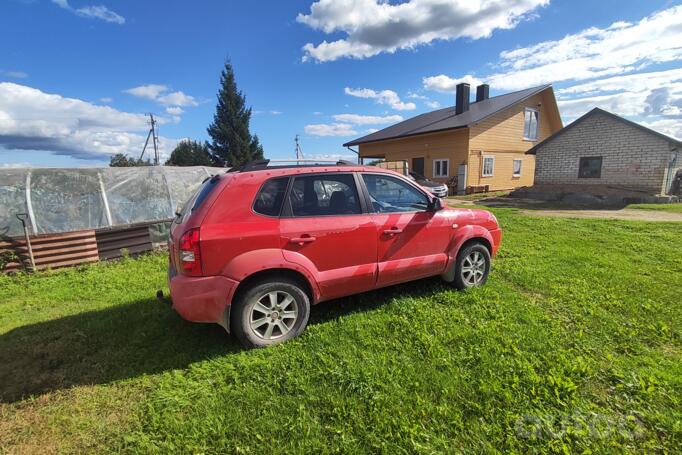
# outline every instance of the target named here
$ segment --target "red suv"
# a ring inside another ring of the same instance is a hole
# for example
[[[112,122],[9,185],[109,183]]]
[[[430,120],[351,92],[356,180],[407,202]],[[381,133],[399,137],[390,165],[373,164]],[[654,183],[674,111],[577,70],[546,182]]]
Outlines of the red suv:
[[[171,228],[169,282],[173,308],[188,321],[217,323],[236,335],[243,344],[250,347],[266,346],[293,338],[303,331],[307,323],[311,304],[426,277],[438,275],[458,289],[480,286],[487,280],[491,258],[500,246],[501,234],[496,218],[488,211],[444,208],[440,200],[401,174],[375,167],[340,162],[335,165],[271,166],[264,160],[236,168],[208,179],[178,214]]]

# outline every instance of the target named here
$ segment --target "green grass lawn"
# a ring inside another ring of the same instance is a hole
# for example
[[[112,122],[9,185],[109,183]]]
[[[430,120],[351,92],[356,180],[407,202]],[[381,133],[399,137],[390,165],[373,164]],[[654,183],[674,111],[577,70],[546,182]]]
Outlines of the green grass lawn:
[[[670,204],[632,204],[626,207],[632,209],[651,210],[671,212],[678,213],[682,213],[682,203],[672,203]]]
[[[456,453],[509,452],[526,453],[681,452],[682,446],[682,226],[678,224],[521,217],[509,208],[494,210],[506,232],[487,287],[467,292],[455,292],[434,278],[326,303],[312,309],[310,328],[297,340],[270,349],[245,351],[219,327],[186,323],[153,297],[157,289],[165,289],[166,258],[160,255],[33,276],[0,277],[0,452],[272,453]]]

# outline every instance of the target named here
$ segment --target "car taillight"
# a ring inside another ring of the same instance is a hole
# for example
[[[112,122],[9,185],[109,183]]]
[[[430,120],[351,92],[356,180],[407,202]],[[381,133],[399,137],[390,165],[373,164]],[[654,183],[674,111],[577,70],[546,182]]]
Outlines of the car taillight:
[[[202,274],[201,256],[200,245],[200,231],[198,227],[187,231],[182,235],[179,242],[178,255],[181,271],[184,275],[191,276],[201,276]]]

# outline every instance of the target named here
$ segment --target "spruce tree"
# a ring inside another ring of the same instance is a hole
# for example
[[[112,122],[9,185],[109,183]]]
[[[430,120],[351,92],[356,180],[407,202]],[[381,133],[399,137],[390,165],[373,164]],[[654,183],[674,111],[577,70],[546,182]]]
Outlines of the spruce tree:
[[[221,74],[221,87],[218,93],[218,101],[213,122],[207,130],[212,140],[210,147],[214,155],[218,157],[228,166],[237,166],[255,160],[263,158],[263,149],[256,135],[250,135],[249,126],[251,115],[251,108],[246,106],[246,100],[242,92],[237,89],[233,68],[228,60]]]

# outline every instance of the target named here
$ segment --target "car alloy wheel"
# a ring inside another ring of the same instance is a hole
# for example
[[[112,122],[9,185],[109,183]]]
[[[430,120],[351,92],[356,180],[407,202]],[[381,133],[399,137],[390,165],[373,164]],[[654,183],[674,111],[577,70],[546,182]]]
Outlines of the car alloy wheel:
[[[297,302],[292,295],[285,291],[278,290],[265,293],[255,297],[249,302],[250,310],[249,326],[254,335],[266,341],[275,340],[285,336],[292,330],[296,323],[299,314]]]
[[[461,269],[462,279],[467,286],[475,286],[480,284],[483,280],[486,270],[486,260],[482,253],[478,251],[473,251],[464,258]]]

